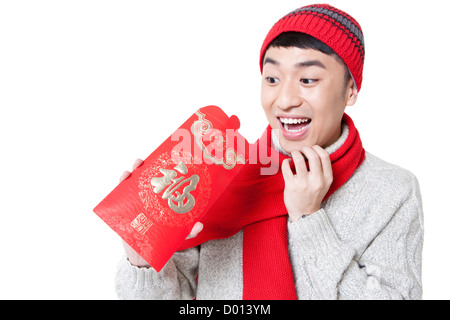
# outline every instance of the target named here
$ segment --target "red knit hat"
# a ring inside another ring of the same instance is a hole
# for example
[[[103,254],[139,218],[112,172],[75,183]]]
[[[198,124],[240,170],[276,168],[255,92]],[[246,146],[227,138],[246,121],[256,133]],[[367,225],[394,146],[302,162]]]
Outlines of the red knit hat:
[[[363,76],[363,68],[365,53],[363,33],[360,26],[356,20],[346,13],[336,8],[326,4],[316,4],[302,7],[288,14],[279,20],[272,28],[267,35],[263,43],[260,54],[260,63],[261,73],[263,68],[262,61],[266,50],[272,41],[283,32],[301,32],[312,36],[326,44],[336,52],[342,59],[347,66],[352,76],[359,91],[360,90]]]

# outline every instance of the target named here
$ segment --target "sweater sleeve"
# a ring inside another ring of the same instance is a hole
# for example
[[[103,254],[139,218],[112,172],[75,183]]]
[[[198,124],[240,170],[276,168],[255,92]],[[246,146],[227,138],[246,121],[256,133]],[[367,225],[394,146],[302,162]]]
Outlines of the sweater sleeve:
[[[417,181],[413,176],[412,187],[409,194],[402,203],[393,207],[389,221],[366,244],[362,245],[356,240],[350,240],[349,233],[358,233],[358,223],[348,227],[346,231],[341,224],[341,232],[337,233],[331,221],[328,213],[323,209],[310,216],[288,225],[291,262],[294,270],[297,292],[300,299],[421,299],[422,295],[421,272],[421,258],[423,242],[423,217],[420,193]]]
[[[199,247],[196,247],[176,252],[159,273],[151,268],[142,268],[136,267],[130,264],[126,256],[121,259],[118,266],[116,274],[116,292],[119,299],[130,300],[157,300],[167,300],[194,299],[196,290],[196,278],[198,269],[199,251]]]

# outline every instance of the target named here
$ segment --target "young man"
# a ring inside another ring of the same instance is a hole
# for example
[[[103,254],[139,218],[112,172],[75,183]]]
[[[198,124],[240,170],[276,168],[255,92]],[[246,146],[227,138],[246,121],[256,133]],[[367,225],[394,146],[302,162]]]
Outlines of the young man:
[[[125,299],[304,299],[420,299],[422,295],[421,272],[421,257],[423,241],[423,214],[418,182],[410,172],[385,162],[365,151],[353,122],[344,112],[347,106],[355,104],[361,86],[364,57],[364,39],[360,26],[351,16],[329,5],[311,5],[293,11],[278,21],[269,32],[262,46],[260,61],[262,76],[262,105],[269,123],[268,133],[273,146],[282,156],[281,172],[271,177],[262,177],[249,170],[244,174],[251,188],[235,187],[222,198],[220,211],[234,224],[234,231],[215,239],[208,232],[213,227],[209,220],[201,232],[201,223],[195,226],[186,245],[174,255],[161,272],[157,273],[129,248],[118,269],[116,285],[118,296]],[[231,200],[231,195],[245,194],[244,190],[252,192],[253,201]]]

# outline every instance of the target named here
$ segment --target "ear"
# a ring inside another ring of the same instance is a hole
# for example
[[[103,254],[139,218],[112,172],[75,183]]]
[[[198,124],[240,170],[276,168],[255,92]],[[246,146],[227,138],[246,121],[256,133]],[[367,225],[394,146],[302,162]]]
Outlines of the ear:
[[[356,103],[358,95],[358,91],[353,79],[350,79],[347,84],[347,87],[345,93],[346,105],[348,106],[352,106]]]

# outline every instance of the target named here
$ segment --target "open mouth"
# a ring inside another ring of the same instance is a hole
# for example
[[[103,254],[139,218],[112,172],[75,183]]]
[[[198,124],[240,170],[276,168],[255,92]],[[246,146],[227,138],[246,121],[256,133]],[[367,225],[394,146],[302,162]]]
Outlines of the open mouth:
[[[288,132],[294,134],[300,133],[307,129],[310,125],[311,123],[311,119],[307,118],[290,118],[280,117],[279,119],[284,129]]]

